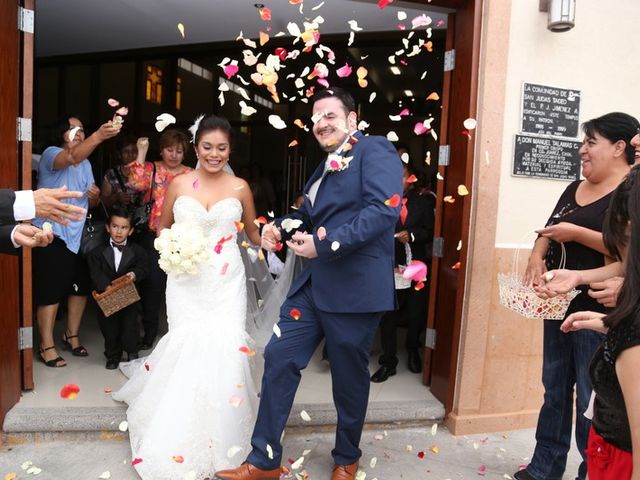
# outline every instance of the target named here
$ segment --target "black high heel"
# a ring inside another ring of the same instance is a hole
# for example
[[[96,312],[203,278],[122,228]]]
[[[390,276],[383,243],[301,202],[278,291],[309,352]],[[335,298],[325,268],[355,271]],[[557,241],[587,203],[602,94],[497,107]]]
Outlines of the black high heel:
[[[48,350],[55,349],[55,346],[49,346],[51,347],[44,348],[40,347],[38,351],[41,360],[45,365],[49,367],[56,368],[66,367],[66,362],[60,355],[56,358],[49,360],[45,360],[44,352]],[[64,364],[58,364],[61,362],[65,362]]]
[[[73,356],[82,357],[87,357],[89,354],[85,347],[81,345],[73,349],[68,339],[78,338],[78,335],[72,335],[68,336],[65,331],[62,340],[63,344],[66,349],[70,350]]]

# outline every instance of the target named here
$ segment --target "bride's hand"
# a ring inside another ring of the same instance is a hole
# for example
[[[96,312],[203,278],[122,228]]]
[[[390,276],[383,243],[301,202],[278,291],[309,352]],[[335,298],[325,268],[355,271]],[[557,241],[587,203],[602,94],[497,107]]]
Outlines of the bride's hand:
[[[276,251],[277,245],[281,240],[281,234],[279,230],[272,222],[268,224],[264,225],[261,235],[261,246],[264,250],[272,252]]]

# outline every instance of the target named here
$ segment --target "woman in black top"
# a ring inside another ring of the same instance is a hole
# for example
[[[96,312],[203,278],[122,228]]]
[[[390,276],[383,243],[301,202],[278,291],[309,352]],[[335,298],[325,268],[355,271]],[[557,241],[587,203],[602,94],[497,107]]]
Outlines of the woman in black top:
[[[585,137],[579,152],[584,180],[571,183],[561,196],[545,228],[538,231],[539,236],[534,245],[524,278],[526,284],[536,284],[547,270],[558,268],[563,244],[566,251],[566,268],[576,270],[591,269],[603,266],[605,257],[610,255],[602,240],[602,224],[613,191],[627,174],[634,161],[634,149],[630,143],[640,125],[636,119],[623,113],[614,112],[586,122],[583,126]],[[591,393],[588,365],[603,336],[595,331],[580,331],[565,335],[560,329],[560,321],[544,320],[543,367],[542,381],[545,389],[544,402],[540,412],[536,434],[536,446],[531,462],[526,469],[514,474],[516,480],[560,479],[563,475],[571,440],[574,386],[576,397],[576,443],[584,460],[590,423],[583,415],[587,407]],[[571,302],[567,314],[582,310],[604,312],[604,307],[586,293],[588,286],[584,285],[579,287],[582,292]],[[578,478],[584,480],[586,476],[586,462],[579,467]]]

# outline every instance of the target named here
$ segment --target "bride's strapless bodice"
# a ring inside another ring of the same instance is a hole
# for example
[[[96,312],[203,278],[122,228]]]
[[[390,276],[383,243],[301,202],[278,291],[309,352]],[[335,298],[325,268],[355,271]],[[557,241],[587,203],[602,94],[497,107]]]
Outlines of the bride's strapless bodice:
[[[232,235],[234,242],[237,234],[236,222],[241,220],[243,210],[240,200],[234,197],[228,197],[221,200],[214,204],[207,210],[206,207],[195,198],[187,195],[181,195],[176,198],[173,206],[174,220],[177,223],[186,223],[193,224],[201,228],[204,234],[208,236],[214,243],[224,237]]]

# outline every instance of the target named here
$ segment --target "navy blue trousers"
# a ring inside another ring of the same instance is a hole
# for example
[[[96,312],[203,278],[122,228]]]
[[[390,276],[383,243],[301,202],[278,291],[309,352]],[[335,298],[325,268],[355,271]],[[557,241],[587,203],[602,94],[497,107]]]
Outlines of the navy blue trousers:
[[[301,377],[301,372],[307,365],[319,342],[325,337],[331,370],[333,397],[337,412],[336,440],[332,455],[336,464],[347,465],[356,462],[362,454],[359,445],[367,407],[370,383],[368,365],[370,351],[375,333],[383,313],[333,313],[321,311],[316,307],[312,297],[311,285],[308,281],[298,292],[286,300],[281,308],[279,325],[282,337],[273,336],[265,348],[265,370],[263,376],[258,414],[252,438],[252,450],[247,458],[248,462],[262,469],[273,469],[281,466],[282,448],[280,440],[288,418]],[[301,313],[299,320],[293,319],[290,312],[295,308]],[[267,446],[271,447],[274,458],[269,458]]]

